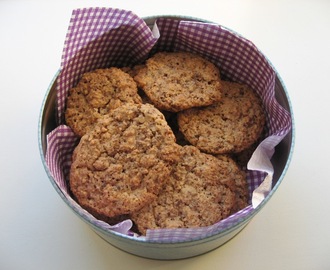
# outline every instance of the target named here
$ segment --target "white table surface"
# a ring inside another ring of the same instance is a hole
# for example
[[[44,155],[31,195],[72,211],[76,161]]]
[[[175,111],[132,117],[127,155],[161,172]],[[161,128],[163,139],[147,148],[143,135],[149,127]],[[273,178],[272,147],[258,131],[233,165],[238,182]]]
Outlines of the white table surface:
[[[0,0],[0,119],[1,123],[0,142],[0,269],[162,269],[317,269],[330,269],[330,219],[329,208],[330,204],[329,153],[329,142],[330,88],[329,84],[330,64],[330,0],[306,1],[209,0],[191,1],[169,0],[156,2],[119,0],[107,1],[8,1]],[[71,13],[75,7],[108,6],[132,10],[139,16],[168,14],[187,15],[211,20],[234,30],[251,40],[263,51],[277,69],[286,84],[294,110],[297,136],[294,155],[289,169],[281,185],[269,202],[239,235],[223,246],[204,255],[189,259],[174,261],[155,261],[131,255],[112,247],[100,238],[65,205],[50,183],[41,162],[37,140],[37,130],[40,107],[48,86],[59,67],[63,44]]]

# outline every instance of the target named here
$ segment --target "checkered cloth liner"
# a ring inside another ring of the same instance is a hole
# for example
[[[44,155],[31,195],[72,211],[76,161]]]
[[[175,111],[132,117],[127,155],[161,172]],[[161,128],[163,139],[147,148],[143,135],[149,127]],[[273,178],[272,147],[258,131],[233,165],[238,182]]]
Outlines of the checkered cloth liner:
[[[106,230],[114,230],[129,234],[126,223],[113,227],[96,219],[78,205],[69,195],[67,184],[72,152],[78,141],[70,128],[64,125],[64,118],[65,102],[69,89],[75,86],[81,75],[85,72],[98,68],[103,68],[111,66],[125,66],[141,63],[149,56],[157,51],[186,51],[196,53],[211,61],[220,69],[222,78],[247,84],[257,91],[261,97],[268,115],[267,122],[270,139],[268,145],[271,151],[276,145],[291,129],[291,121],[290,114],[278,104],[275,98],[275,71],[264,56],[253,43],[240,36],[236,33],[216,24],[182,20],[171,18],[159,18],[156,23],[160,36],[154,37],[151,30],[144,21],[129,11],[109,8],[88,8],[73,11],[63,51],[60,73],[57,80],[57,109],[59,126],[48,135],[46,162],[56,182],[63,193],[69,200],[73,208],[94,225],[99,226]],[[198,239],[221,232],[238,223],[255,211],[251,205],[226,219],[206,228],[149,230],[146,237],[146,241],[161,242],[174,242]],[[248,179],[250,194],[261,184],[267,174],[261,170],[248,171]]]
[[[58,86],[57,96],[58,98],[58,120],[60,124],[64,122],[64,114],[65,102],[69,89],[74,87],[82,74],[97,68],[103,68],[111,66],[124,66],[141,62],[145,59],[156,41],[145,22],[131,12],[117,9],[97,8],[90,8],[88,9],[78,9],[73,11],[63,50],[61,65],[61,72],[57,80]]]

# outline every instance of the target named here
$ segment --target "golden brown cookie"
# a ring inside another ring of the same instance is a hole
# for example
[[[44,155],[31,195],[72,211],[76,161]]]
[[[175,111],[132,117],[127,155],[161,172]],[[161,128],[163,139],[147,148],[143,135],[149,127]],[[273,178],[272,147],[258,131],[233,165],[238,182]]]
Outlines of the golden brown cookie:
[[[222,171],[226,171],[228,175],[228,179],[230,179],[234,181],[234,185],[230,185],[231,190],[235,193],[236,196],[235,205],[232,210],[232,214],[244,208],[248,205],[249,197],[249,192],[246,174],[238,165],[233,158],[232,158],[228,155],[216,155],[216,156],[221,162],[220,166]]]
[[[221,101],[212,105],[200,108],[193,108],[178,113],[178,124],[181,131],[189,142],[205,152],[215,154],[232,153],[236,153],[248,148],[258,139],[263,130],[265,123],[265,115],[261,101],[257,94],[251,88],[246,85],[222,81],[222,89],[223,93]]]
[[[256,149],[260,143],[266,136],[267,132],[266,125],[265,125],[264,129],[261,134],[259,138],[257,139],[255,143],[254,143],[246,149],[240,152],[234,153],[231,155],[232,157],[241,168],[247,168],[247,164]]]
[[[180,147],[175,142],[175,138],[164,117],[154,106],[147,104],[131,104],[127,103],[111,111],[106,115],[99,119],[93,128],[81,138],[80,142],[74,151],[70,173],[70,188],[75,198],[81,206],[92,213],[97,213],[97,216],[114,217],[131,213],[136,211],[155,200],[164,183],[169,177],[173,166],[180,157]]]
[[[137,93],[137,86],[131,76],[119,69],[113,67],[106,69],[98,69],[84,74],[76,87],[72,88],[69,93],[65,115],[66,122],[78,136],[82,136],[90,129],[99,118],[125,103],[142,103],[140,96]]]
[[[161,191],[157,199],[140,210],[131,214],[131,218],[135,223],[140,233],[145,234],[147,229],[171,228],[180,228],[199,227],[211,225],[224,218],[230,215],[235,204],[235,194],[232,190],[233,181],[231,173],[229,169],[222,165],[222,161],[211,155],[200,152],[195,146],[183,146],[181,149],[181,159],[174,168],[171,175]]]
[[[175,112],[183,110],[192,107],[209,105],[221,99],[221,85],[220,74],[218,68],[210,62],[199,56],[194,54],[183,52],[160,52],[147,60],[144,67],[139,66],[136,70],[136,74],[134,78],[138,85],[146,94],[155,106],[160,109]]]

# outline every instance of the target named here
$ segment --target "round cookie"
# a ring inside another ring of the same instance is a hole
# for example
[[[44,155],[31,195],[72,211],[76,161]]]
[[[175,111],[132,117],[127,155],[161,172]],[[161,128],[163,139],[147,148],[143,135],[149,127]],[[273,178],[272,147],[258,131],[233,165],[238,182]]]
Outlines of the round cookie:
[[[221,101],[209,106],[189,109],[178,113],[178,123],[180,130],[188,141],[203,151],[214,154],[233,153],[239,152],[249,147],[258,139],[262,132],[265,124],[265,115],[261,101],[257,95],[250,87],[242,84],[222,81],[223,86],[222,91],[223,93]]]
[[[140,210],[131,214],[131,217],[141,234],[145,235],[147,229],[173,228],[183,228],[207,226],[211,225],[231,214],[235,203],[235,193],[231,191],[233,181],[230,177],[230,171],[220,164],[222,161],[211,155],[200,152],[195,146],[183,146],[181,149],[181,157],[160,193],[157,199]]]
[[[157,108],[174,112],[180,111],[192,107],[209,105],[221,99],[221,85],[220,74],[218,68],[210,62],[199,56],[194,54],[183,52],[160,52],[148,59],[144,67],[139,67],[136,71],[134,78],[138,86],[142,89]]]
[[[175,142],[175,138],[163,115],[153,106],[149,104],[124,104],[98,120],[94,127],[82,137],[73,154],[69,180],[71,192],[82,207],[98,216],[115,217],[131,213],[136,211],[155,200],[164,183],[171,173],[172,167],[180,157],[180,147]]]
[[[99,69],[83,74],[77,86],[73,88],[69,91],[69,95],[67,99],[67,106],[65,114],[66,123],[68,124],[77,135],[82,136],[90,129],[99,118],[125,103],[141,103],[142,101],[140,97],[137,93],[137,85],[130,75],[117,68],[112,67],[107,69]]]

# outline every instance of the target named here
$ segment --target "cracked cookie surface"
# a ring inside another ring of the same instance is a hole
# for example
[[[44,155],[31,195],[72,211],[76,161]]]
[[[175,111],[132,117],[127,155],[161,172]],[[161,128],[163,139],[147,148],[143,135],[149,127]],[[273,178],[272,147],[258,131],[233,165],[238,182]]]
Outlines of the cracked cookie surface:
[[[178,113],[178,123],[180,131],[184,134],[184,136],[191,144],[208,153],[216,154],[233,153],[241,152],[251,146],[260,136],[264,128],[265,122],[265,115],[261,101],[255,92],[251,88],[246,85],[223,81],[222,84],[222,99],[218,102],[209,106],[197,108],[192,108]]]
[[[138,210],[147,204],[155,200],[164,183],[168,178],[171,172],[173,164],[177,162],[180,156],[180,147],[175,142],[175,138],[163,115],[153,106],[149,104],[125,104],[113,110],[109,114],[99,119],[96,125],[87,133],[81,139],[73,154],[70,175],[70,188],[74,196],[81,206],[93,213],[108,217],[114,217],[131,213]]]
[[[72,88],[69,93],[65,115],[66,122],[78,136],[82,136],[90,129],[99,118],[125,103],[143,103],[140,97],[137,93],[137,86],[132,77],[118,68],[113,67],[106,69],[99,69],[83,74],[76,87]]]
[[[244,208],[248,205],[249,197],[249,192],[246,173],[243,169],[241,169],[235,160],[228,155],[225,155],[221,154],[215,156],[220,160],[221,160],[220,166],[222,171],[227,171],[228,177],[232,181],[234,181],[234,185],[230,185],[231,190],[235,193],[235,204],[232,210],[232,213],[236,212]]]
[[[205,59],[197,55],[184,52],[160,52],[148,59],[144,67],[139,67],[135,74],[134,79],[138,85],[146,94],[155,106],[160,109],[175,112],[180,111],[192,107],[209,105],[221,99],[221,86],[220,73],[217,67]]]
[[[200,152],[195,146],[183,146],[181,149],[181,159],[174,167],[171,175],[155,201],[141,209],[140,211],[132,213],[131,217],[137,226],[140,233],[145,234],[147,229],[171,228],[181,228],[198,227],[211,225],[224,218],[230,215],[235,204],[235,194],[232,190],[235,184],[231,178],[230,170],[226,168],[225,163],[211,155]]]

